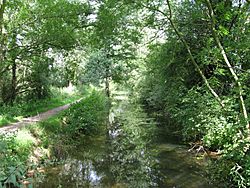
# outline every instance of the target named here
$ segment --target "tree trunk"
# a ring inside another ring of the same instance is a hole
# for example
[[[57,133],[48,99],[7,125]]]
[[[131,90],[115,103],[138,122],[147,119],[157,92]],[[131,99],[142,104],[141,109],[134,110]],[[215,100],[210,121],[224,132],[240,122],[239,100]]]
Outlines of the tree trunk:
[[[107,78],[109,77],[105,78],[105,92],[108,98],[109,96],[110,98],[110,89],[109,82],[109,78]]]
[[[16,59],[13,59],[12,68],[12,74],[11,89],[11,95],[10,102],[12,105],[15,100],[16,98],[16,94],[17,78],[16,72],[17,66],[15,60]]]
[[[0,6],[1,6],[0,9],[0,65],[1,65],[4,58],[3,52],[4,44],[3,28],[4,26],[4,12],[6,4],[6,0],[2,0],[2,2]]]
[[[14,50],[10,53],[11,57],[11,77],[12,75],[11,79],[10,92],[9,100],[8,102],[12,105],[16,98],[17,92],[17,66],[16,62],[17,54],[16,50]],[[17,46],[16,44],[17,36],[16,32],[13,32],[12,36],[12,40],[11,45],[12,47],[16,47]]]
[[[240,81],[239,78],[233,68],[228,58],[224,48],[221,43],[215,27],[215,17],[214,13],[210,0],[206,0],[208,9],[209,11],[210,20],[211,20],[213,36],[217,45],[220,50],[221,54],[222,55],[225,62],[238,87],[238,93],[242,110],[243,116],[246,122],[246,125],[247,129],[250,129],[248,118],[248,115],[246,107],[243,96],[243,89]]]
[[[183,38],[181,33],[179,32],[172,19],[172,13],[170,4],[169,0],[167,0],[167,4],[169,9],[169,16],[167,16],[167,20],[168,19],[176,34],[183,44],[188,52],[190,59],[192,63],[195,67],[199,74],[202,78],[205,84],[209,90],[210,92],[215,98],[222,107],[224,107],[224,105],[222,101],[218,95],[213,89],[210,85],[207,79],[204,74],[203,74],[196,61],[194,57],[188,44],[184,38]]]
[[[111,66],[108,62],[105,67],[106,68],[105,73],[105,92],[107,97],[109,98],[110,96],[110,77],[111,79],[110,70],[110,66]],[[108,60],[110,57],[111,59],[111,56],[108,52],[106,56]]]

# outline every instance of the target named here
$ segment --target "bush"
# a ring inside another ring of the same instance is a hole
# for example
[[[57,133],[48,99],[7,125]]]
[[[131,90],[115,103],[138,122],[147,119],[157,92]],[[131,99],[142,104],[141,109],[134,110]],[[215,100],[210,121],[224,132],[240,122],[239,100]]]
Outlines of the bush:
[[[90,93],[90,95],[78,102],[74,104],[67,110],[63,116],[63,121],[66,126],[65,127],[65,131],[66,131],[71,135],[82,134],[87,135],[91,135],[97,133],[99,128],[103,125],[106,124],[108,115],[108,102],[107,98],[102,92],[96,91],[95,90]]]
[[[16,133],[9,133],[6,135],[0,135],[0,187],[11,187],[11,185],[18,187],[20,186],[20,182],[26,178],[27,169],[30,167],[26,163],[28,159],[32,149],[34,142],[35,142],[33,137],[26,131],[20,131]]]

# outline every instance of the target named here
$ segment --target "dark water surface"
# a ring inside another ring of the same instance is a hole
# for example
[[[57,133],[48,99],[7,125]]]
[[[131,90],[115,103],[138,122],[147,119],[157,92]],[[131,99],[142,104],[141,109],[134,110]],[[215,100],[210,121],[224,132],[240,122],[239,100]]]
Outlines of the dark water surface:
[[[127,148],[116,148],[112,142],[108,141],[105,136],[94,138],[85,141],[75,149],[69,151],[70,155],[64,164],[52,167],[46,169],[46,176],[43,182],[36,185],[35,187],[44,188],[54,188],[61,187],[65,188],[84,187],[114,187],[112,188],[124,187],[145,188],[150,187],[195,188],[211,187],[206,182],[203,169],[197,162],[193,155],[187,152],[187,148],[184,146],[166,143],[158,142],[147,148],[140,149],[139,152],[133,144],[129,149]],[[123,147],[122,142],[120,147]]]
[[[194,155],[188,152],[188,148],[182,145],[174,144],[173,139],[166,135],[143,111],[140,107],[125,103],[126,104],[117,103],[115,110],[111,113],[110,122],[112,122],[108,132],[100,136],[96,136],[91,138],[84,138],[76,148],[74,147],[68,151],[69,155],[63,164],[46,168],[45,178],[42,183],[38,183],[33,187],[44,188],[86,188],[90,187],[111,188],[148,188],[152,187],[181,188],[201,188],[214,187],[207,184],[204,172],[205,171],[201,164],[199,164]]]

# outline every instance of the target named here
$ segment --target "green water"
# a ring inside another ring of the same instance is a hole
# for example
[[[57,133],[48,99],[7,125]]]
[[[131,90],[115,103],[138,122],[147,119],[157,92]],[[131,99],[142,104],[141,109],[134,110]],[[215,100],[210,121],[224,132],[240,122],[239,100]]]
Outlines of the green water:
[[[68,156],[63,164],[46,168],[45,178],[42,183],[36,183],[35,187],[42,188],[55,188],[59,187],[68,188],[86,187],[119,188],[147,188],[152,187],[187,188],[199,188],[214,187],[207,184],[204,172],[204,168],[196,159],[194,155],[188,152],[188,148],[182,145],[174,144],[173,139],[168,139],[168,136],[150,119],[148,119],[146,114],[138,107],[126,105],[113,113],[115,117],[110,118],[113,123],[109,128],[109,132],[90,138],[84,138],[76,148],[74,147],[68,151]]]

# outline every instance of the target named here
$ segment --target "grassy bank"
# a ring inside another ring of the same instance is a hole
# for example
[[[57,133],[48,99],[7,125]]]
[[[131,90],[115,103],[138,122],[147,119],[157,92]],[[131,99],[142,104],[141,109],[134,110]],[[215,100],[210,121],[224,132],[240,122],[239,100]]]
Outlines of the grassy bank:
[[[52,160],[53,156],[54,149],[63,139],[58,139],[60,130],[62,130],[60,121],[62,113],[58,115],[40,123],[34,124],[26,128],[22,129],[17,132],[4,135],[0,135],[0,187],[7,187],[11,185],[17,187],[21,186],[23,184],[29,184],[32,180],[37,171],[38,167],[41,167]]]
[[[70,103],[82,97],[81,96],[78,92],[68,92],[64,90],[55,89],[51,92],[53,92],[52,96],[48,98],[40,100],[33,100],[28,102],[18,103],[17,103],[12,106],[1,106],[0,109],[0,127],[1,127],[10,123],[16,122],[21,120],[25,117],[28,117],[36,115],[39,113],[44,112],[51,109]]]
[[[102,92],[94,91],[90,93],[86,94],[85,98],[73,105],[68,109],[46,120],[26,127],[14,133],[10,133],[3,135],[0,134],[0,187],[8,187],[14,185],[14,187],[19,187],[25,184],[32,185],[30,184],[33,180],[35,175],[40,173],[35,173],[40,168],[52,163],[56,160],[53,159],[60,159],[64,158],[68,147],[72,148],[77,142],[81,138],[86,135],[97,134],[101,128],[106,122],[108,105],[105,97]],[[67,102],[72,102],[68,100]]]

